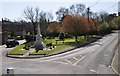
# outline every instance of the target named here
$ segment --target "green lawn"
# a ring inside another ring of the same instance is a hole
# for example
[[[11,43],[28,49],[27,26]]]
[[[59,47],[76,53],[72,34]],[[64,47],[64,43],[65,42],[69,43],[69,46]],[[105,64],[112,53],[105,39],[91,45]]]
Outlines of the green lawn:
[[[71,46],[66,43],[69,42],[74,42],[76,40],[72,39],[65,39],[64,44],[61,43],[63,42],[58,42],[58,43],[57,45],[55,40],[58,40],[57,36],[55,39],[46,39],[42,41],[47,44],[47,43],[51,43],[56,47],[54,49],[48,50],[45,52],[48,54],[53,53],[53,52],[61,50],[65,48],[69,47]],[[36,51],[35,51],[31,54],[40,54],[44,54],[43,50],[41,50],[36,53]]]
[[[24,54],[28,52],[28,50],[22,50],[22,48],[26,45],[23,44],[18,46],[17,46],[8,53],[9,54]]]
[[[50,50],[47,50],[46,53],[49,54],[54,52],[57,51],[61,50],[70,46],[66,45],[58,45],[60,46],[56,46],[54,49]],[[36,52],[35,50],[32,54],[44,54],[43,50],[40,50],[36,53]]]
[[[68,38],[64,40],[64,44],[61,43],[63,42],[59,42],[57,45],[55,40],[58,40],[58,37],[57,37],[53,39],[44,39],[43,41],[45,44],[50,43],[52,43],[55,47],[55,48],[51,50],[47,50],[47,52],[46,50],[47,54],[53,53],[53,52],[61,50],[67,48],[71,46],[78,46],[79,45],[87,42],[84,38],[83,36],[78,36],[78,41],[80,42],[75,42],[74,36],[73,38]],[[28,50],[20,50],[26,45],[24,44],[17,46],[12,50],[8,53],[11,54],[19,54],[23,53],[24,54],[30,51]],[[39,51],[38,52],[39,53],[35,53],[37,52],[35,50],[32,54],[41,54],[45,53],[41,50]]]

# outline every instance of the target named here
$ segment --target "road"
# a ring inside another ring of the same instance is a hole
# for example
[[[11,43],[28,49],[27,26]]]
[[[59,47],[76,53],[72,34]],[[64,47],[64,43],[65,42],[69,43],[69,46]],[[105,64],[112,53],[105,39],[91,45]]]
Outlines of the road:
[[[14,48],[15,47],[11,48],[7,48],[6,45],[1,45],[0,48],[0,74],[2,74],[2,69],[3,65],[2,67],[2,61],[3,63],[5,59],[5,63],[6,61],[9,62],[15,60],[7,57],[6,56],[7,52]],[[18,40],[19,44],[23,44],[25,41],[26,40]]]
[[[9,51],[10,49],[3,47],[2,52],[3,50],[2,59],[2,73],[5,74],[6,74],[6,69],[11,67],[15,69],[15,74],[115,74],[115,73],[111,68],[111,63],[113,56],[115,52],[114,49],[118,42],[118,33],[113,33],[111,34],[106,36],[96,42],[93,43],[84,47],[78,48],[69,52],[68,52],[61,54],[53,56],[41,58],[31,59],[21,59],[9,58],[5,56],[5,51]]]

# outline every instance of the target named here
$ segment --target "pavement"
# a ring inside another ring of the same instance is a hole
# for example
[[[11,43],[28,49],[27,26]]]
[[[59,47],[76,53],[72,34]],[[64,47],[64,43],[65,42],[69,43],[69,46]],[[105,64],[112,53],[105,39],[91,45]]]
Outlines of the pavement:
[[[112,61],[112,65],[111,63],[112,68],[116,74],[117,73],[119,76],[120,74],[120,69],[119,71],[120,65],[119,67],[120,59],[118,59],[119,57],[118,53],[119,54],[120,54],[120,50],[118,50],[120,47],[120,43],[117,48],[116,46],[115,52],[116,51]]]
[[[5,56],[6,58],[6,53],[15,47],[11,48],[6,48],[6,45],[0,45],[0,74],[2,74],[2,61],[4,58]],[[18,40],[19,44],[23,44],[25,41],[26,40]],[[3,56],[4,56],[4,57],[3,58]]]

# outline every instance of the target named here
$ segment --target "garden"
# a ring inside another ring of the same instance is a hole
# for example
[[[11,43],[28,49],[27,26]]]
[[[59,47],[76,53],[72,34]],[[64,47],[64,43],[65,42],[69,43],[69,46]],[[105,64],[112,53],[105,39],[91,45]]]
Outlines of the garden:
[[[62,50],[66,48],[73,47],[82,46],[80,45],[86,44],[91,41],[94,40],[96,40],[97,39],[95,35],[91,38],[90,36],[89,39],[90,40],[87,40],[83,37],[85,36],[78,36],[78,42],[76,42],[74,37],[69,38],[65,38],[64,41],[60,40],[60,41],[56,43],[57,40],[59,40],[59,37],[56,37],[53,39],[46,38],[42,40],[45,44],[49,44],[52,43],[52,48],[51,46],[47,48],[49,49],[46,50],[47,55],[50,54],[51,54],[58,51]],[[31,49],[24,49],[25,47],[29,47],[34,45],[34,44],[33,40],[32,42],[22,44],[18,46],[17,46],[8,53],[10,55],[22,55],[27,53],[31,51]],[[44,54],[43,50],[39,50],[37,53],[36,51],[33,47],[33,51],[29,54],[32,55],[43,55]]]

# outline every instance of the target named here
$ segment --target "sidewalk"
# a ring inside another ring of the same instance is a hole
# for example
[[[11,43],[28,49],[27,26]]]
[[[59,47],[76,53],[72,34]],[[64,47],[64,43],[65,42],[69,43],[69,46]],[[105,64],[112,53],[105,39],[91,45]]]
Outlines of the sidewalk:
[[[120,75],[119,71],[120,72],[119,70],[120,66],[119,67],[120,60],[118,59],[119,55],[118,57],[119,50],[117,49],[120,47],[118,47],[114,50],[116,51],[112,61],[112,64],[111,65],[113,70],[119,75]]]

